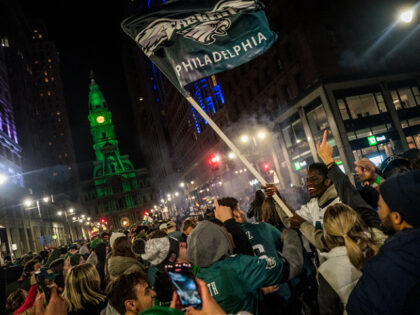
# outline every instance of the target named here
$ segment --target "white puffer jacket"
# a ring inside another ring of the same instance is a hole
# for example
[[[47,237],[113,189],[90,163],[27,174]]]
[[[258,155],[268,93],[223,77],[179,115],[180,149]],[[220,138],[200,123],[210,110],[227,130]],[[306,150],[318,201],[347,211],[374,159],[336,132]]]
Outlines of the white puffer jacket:
[[[318,269],[318,271],[338,295],[345,308],[349,297],[352,291],[362,274],[357,268],[352,265],[347,254],[346,246],[334,247],[330,252],[320,254],[327,260],[322,263]]]

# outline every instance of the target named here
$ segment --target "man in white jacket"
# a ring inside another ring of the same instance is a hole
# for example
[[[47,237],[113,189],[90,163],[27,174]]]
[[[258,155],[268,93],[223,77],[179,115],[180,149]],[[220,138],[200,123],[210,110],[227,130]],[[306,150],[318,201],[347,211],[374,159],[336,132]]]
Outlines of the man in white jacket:
[[[314,229],[313,227],[320,230],[322,228],[323,218],[326,208],[331,205],[341,202],[336,190],[332,182],[328,177],[328,169],[326,165],[322,163],[312,163],[309,167],[306,185],[311,198],[309,202],[303,205],[297,210],[295,212],[294,216],[290,218],[281,210],[281,220],[286,227],[290,227],[294,229],[299,229],[304,236],[315,246],[320,249],[323,249],[324,244],[318,244],[320,241],[315,240]],[[278,191],[274,185],[270,184],[265,187],[265,191],[268,196],[271,196]]]

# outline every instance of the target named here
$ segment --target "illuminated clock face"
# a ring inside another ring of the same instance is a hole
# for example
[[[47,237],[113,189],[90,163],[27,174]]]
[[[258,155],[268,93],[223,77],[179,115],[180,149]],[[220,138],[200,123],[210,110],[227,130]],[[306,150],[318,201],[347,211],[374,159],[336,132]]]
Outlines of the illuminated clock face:
[[[96,118],[96,122],[100,124],[104,123],[105,121],[105,120],[104,116],[99,116]]]

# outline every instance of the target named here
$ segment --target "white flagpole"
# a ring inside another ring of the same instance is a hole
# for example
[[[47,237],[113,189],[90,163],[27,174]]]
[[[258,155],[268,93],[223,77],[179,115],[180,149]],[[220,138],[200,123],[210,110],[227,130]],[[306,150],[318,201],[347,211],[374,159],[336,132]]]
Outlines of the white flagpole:
[[[267,183],[265,180],[258,172],[240,152],[239,150],[215,123],[199,105],[194,98],[187,94],[186,97],[187,100],[208,123],[227,145],[235,154],[245,165],[248,169],[264,187]],[[286,205],[275,193],[273,196],[274,199],[286,214],[290,217],[294,216],[293,215],[289,208]],[[282,217],[280,213],[279,212],[279,216]]]

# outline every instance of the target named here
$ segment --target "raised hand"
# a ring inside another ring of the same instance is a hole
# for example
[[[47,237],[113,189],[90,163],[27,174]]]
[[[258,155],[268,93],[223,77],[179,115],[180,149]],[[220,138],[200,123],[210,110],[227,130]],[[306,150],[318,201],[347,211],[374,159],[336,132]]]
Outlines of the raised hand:
[[[317,152],[320,158],[321,158],[325,165],[327,165],[334,162],[333,158],[332,157],[333,149],[327,142],[327,130],[325,130],[323,136],[322,143],[319,142],[316,144]]]
[[[222,206],[218,204],[217,197],[214,196],[213,198],[215,207],[215,212],[214,210],[215,216],[219,221],[224,222],[232,218],[233,218],[233,216],[231,208],[226,206]]]

